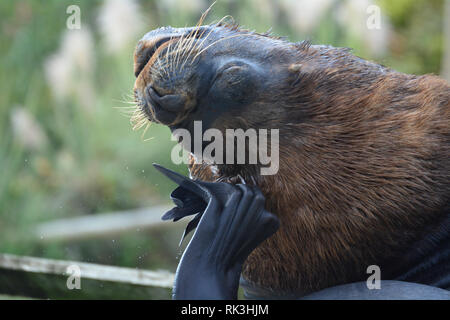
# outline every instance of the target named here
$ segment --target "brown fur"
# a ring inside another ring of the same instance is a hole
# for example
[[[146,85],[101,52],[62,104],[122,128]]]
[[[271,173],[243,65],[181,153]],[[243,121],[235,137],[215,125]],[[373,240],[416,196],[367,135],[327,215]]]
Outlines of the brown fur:
[[[327,54],[335,58],[331,68],[318,66],[314,62],[315,48],[306,48],[311,61],[307,64],[303,63],[303,85],[295,85],[290,91],[274,89],[270,94],[290,103],[290,108],[299,108],[309,119],[299,122],[278,119],[282,124],[280,132],[280,170],[275,176],[258,176],[257,181],[266,197],[266,208],[281,218],[281,229],[253,252],[246,262],[243,275],[256,284],[285,292],[308,293],[337,284],[366,279],[366,268],[371,264],[382,265],[402,255],[403,251],[420,238],[425,226],[439,223],[443,213],[442,208],[449,202],[450,136],[450,88],[445,81],[434,76],[411,76],[385,69],[372,75],[373,64],[360,61],[344,49],[330,49]],[[192,177],[214,182],[226,175],[226,167],[219,175],[214,175],[205,164],[191,164],[190,169]],[[251,110],[243,118],[258,119],[258,111]],[[245,168],[238,172],[248,178]],[[267,128],[279,125],[266,123]]]
[[[367,279],[366,268],[373,264],[379,265],[383,274],[391,272],[390,268],[421,238],[428,227],[438,225],[446,213],[450,202],[450,87],[444,80],[432,75],[417,76],[403,74],[353,56],[348,50],[323,46],[311,46],[306,42],[294,44],[265,35],[252,34],[244,43],[236,38],[223,48],[230,56],[239,56],[240,51],[260,45],[260,64],[269,69],[274,76],[270,89],[258,95],[258,99],[241,109],[224,113],[216,119],[213,126],[220,129],[233,128],[275,128],[280,130],[280,170],[274,176],[260,176],[255,165],[219,165],[213,170],[209,165],[192,161],[189,167],[191,176],[197,180],[238,182],[235,176],[240,175],[249,183],[257,183],[266,197],[266,208],[281,219],[281,229],[250,255],[244,267],[244,276],[252,282],[279,292],[305,294],[338,284]],[[215,27],[218,35],[228,36],[243,32],[238,27]],[[143,71],[137,80],[135,88],[142,93],[151,74]]]

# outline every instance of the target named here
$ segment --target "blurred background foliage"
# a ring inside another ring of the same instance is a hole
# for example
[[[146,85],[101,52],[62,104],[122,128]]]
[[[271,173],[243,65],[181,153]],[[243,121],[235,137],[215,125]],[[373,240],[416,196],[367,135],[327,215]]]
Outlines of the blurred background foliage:
[[[47,1],[0,1],[0,170],[0,252],[83,261],[152,269],[165,268],[174,271],[177,263],[176,239],[168,232],[138,230],[112,238],[64,243],[39,241],[31,236],[35,224],[56,219],[150,206],[168,202],[172,186],[151,167],[156,162],[186,174],[186,166],[175,167],[170,161],[170,151],[173,145],[168,128],[153,124],[143,137],[141,132],[133,131],[128,117],[124,115],[134,82],[133,70],[133,50],[136,43],[147,31],[165,25],[180,27],[193,25],[211,2],[206,0],[98,1],[55,0]],[[312,43],[351,47],[355,54],[407,73],[442,73],[444,51],[444,0],[279,0],[218,0],[205,22],[209,23],[231,14],[240,25],[263,33],[271,28],[273,34],[286,36],[291,42],[310,38]],[[67,7],[74,4],[81,8],[81,30],[70,30],[66,28]],[[367,29],[368,7],[375,4],[381,8],[381,29]]]

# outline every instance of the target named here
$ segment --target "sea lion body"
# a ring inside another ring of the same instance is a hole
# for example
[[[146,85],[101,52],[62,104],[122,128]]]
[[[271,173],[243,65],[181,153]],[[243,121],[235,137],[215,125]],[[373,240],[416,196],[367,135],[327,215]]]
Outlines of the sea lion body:
[[[367,268],[371,265],[380,266],[382,279],[414,278],[412,270],[423,263],[424,256],[440,253],[427,266],[435,267],[445,277],[416,277],[416,282],[448,288],[450,284],[448,235],[450,230],[448,219],[450,212],[450,86],[444,80],[432,75],[407,75],[356,57],[347,49],[296,43],[219,24],[207,27],[182,29],[165,28],[150,32],[141,41],[135,54],[136,97],[149,119],[166,124],[173,130],[184,128],[192,131],[193,120],[205,120],[205,128],[216,128],[222,131],[228,128],[252,128],[279,129],[279,171],[273,175],[259,175],[259,165],[238,165],[195,163],[194,156],[189,167],[192,178],[208,181],[235,181],[237,176],[260,187],[266,198],[266,209],[276,214],[281,222],[280,230],[254,250],[245,263],[243,275],[247,281],[281,296],[292,294],[302,296],[328,287],[368,279]],[[197,45],[194,63],[183,69],[174,66],[166,73],[177,76],[169,80],[153,71],[165,68],[157,60],[170,53],[170,46],[183,41],[182,35]],[[158,89],[158,96],[173,95],[183,102],[173,114],[161,103],[154,103],[145,91],[154,86]],[[221,70],[231,62],[239,64],[223,75]],[[153,52],[148,59],[143,58],[147,49]],[[167,43],[154,48],[164,38]]]

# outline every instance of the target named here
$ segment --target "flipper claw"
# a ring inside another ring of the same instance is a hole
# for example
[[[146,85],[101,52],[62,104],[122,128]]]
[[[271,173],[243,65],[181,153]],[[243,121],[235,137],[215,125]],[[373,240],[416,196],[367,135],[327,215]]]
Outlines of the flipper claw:
[[[181,245],[184,239],[190,232],[196,228],[204,211],[207,206],[207,202],[200,196],[198,194],[204,196],[209,193],[197,181],[192,180],[173,171],[163,167],[157,164],[153,164],[153,166],[171,180],[180,185],[171,194],[171,198],[176,206],[164,214],[161,219],[164,220],[172,220],[175,222],[187,216],[196,215],[188,224],[181,238],[179,245]]]

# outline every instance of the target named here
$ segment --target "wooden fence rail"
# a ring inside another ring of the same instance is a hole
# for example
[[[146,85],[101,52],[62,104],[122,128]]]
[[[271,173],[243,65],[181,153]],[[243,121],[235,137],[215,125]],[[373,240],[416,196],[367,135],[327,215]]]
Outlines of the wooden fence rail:
[[[161,215],[172,207],[167,205],[132,210],[81,216],[80,217],[68,218],[46,222],[36,226],[34,230],[34,237],[40,241],[69,240],[85,239],[85,238],[106,236],[121,233],[138,229],[142,230],[154,228],[167,227],[174,225],[161,220]]]
[[[142,270],[120,267],[102,265],[73,261],[66,261],[4,254],[0,254],[0,294],[18,296],[57,299],[169,299],[174,277],[173,273],[161,270],[156,271]],[[68,287],[69,277],[78,276],[73,270],[79,271],[80,289]]]

